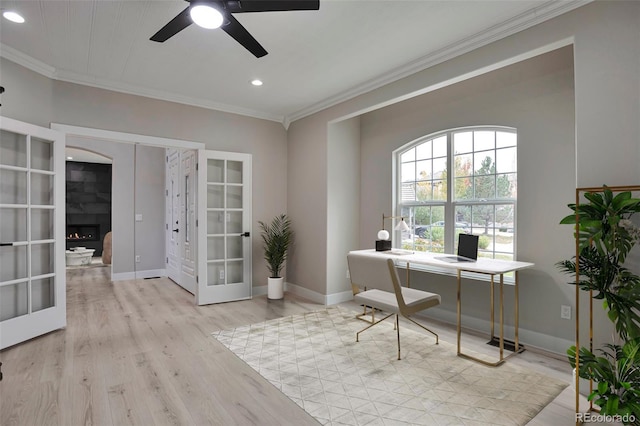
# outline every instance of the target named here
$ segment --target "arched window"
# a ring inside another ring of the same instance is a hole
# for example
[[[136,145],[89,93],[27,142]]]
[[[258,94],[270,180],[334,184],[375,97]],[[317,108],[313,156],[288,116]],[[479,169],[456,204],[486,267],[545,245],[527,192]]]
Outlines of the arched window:
[[[517,132],[514,128],[481,126],[454,129],[427,136],[394,151],[395,171],[395,196],[396,214],[404,217],[411,230],[397,235],[395,245],[408,250],[456,253],[457,235],[462,232],[479,235],[479,256],[511,260],[515,257],[517,181]]]

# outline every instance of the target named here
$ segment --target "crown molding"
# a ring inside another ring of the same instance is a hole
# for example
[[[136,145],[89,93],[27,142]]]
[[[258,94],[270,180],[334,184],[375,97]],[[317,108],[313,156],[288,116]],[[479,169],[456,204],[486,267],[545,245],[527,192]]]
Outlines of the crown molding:
[[[0,56],[35,72],[51,79],[123,93],[187,105],[261,119],[283,123],[284,116],[271,114],[264,112],[216,102],[204,99],[179,95],[174,93],[142,88],[134,85],[125,84],[105,79],[94,78],[64,70],[58,69],[10,47],[0,43]]]
[[[551,0],[538,7],[529,10],[508,20],[431,53],[407,64],[392,70],[380,76],[342,92],[338,95],[330,97],[285,116],[282,124],[288,129],[289,125],[295,121],[336,105],[414,74],[514,34],[553,18],[592,2],[594,0],[571,0],[565,1]]]
[[[143,88],[138,86],[116,82],[107,79],[91,78],[85,75],[61,70],[56,71],[56,79],[62,81],[113,91],[166,101],[171,102],[179,103],[191,106],[201,107],[207,109],[235,114],[282,123],[285,117],[264,112],[240,107],[216,102],[200,98],[184,96],[178,94],[152,89]]]
[[[35,72],[51,79],[55,79],[56,71],[54,67],[27,55],[9,46],[0,43],[0,56]]]

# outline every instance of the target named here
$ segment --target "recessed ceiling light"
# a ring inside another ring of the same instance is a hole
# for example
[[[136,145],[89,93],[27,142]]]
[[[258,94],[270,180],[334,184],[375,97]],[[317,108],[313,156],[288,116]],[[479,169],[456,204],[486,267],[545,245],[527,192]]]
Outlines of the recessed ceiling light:
[[[23,23],[26,21],[25,20],[22,16],[15,12],[11,11],[6,11],[4,12],[3,13],[3,17],[8,20],[17,23]]]
[[[254,86],[262,86],[263,84],[263,82],[262,81],[258,79],[255,79],[251,81],[251,84]]]

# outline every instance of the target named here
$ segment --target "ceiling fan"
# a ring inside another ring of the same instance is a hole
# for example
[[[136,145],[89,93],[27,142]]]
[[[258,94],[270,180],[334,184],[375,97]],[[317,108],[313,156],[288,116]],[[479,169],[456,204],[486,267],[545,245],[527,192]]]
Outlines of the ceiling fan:
[[[313,10],[319,10],[319,0],[184,0],[191,4],[149,39],[158,42],[164,42],[193,23],[206,28],[220,28],[228,34],[258,58],[267,55],[267,52],[247,30],[233,17],[231,13],[261,12],[282,11]]]

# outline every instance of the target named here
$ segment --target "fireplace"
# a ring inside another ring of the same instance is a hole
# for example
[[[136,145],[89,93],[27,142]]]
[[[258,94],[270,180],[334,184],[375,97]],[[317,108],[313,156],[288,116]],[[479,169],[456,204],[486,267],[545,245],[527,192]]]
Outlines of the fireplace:
[[[67,242],[100,241],[100,228],[99,224],[67,224],[66,238]]]

